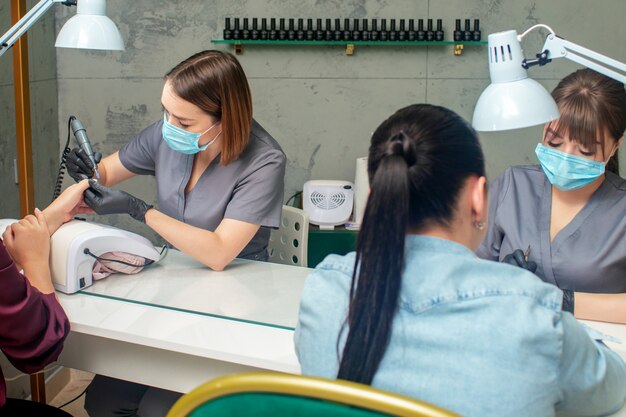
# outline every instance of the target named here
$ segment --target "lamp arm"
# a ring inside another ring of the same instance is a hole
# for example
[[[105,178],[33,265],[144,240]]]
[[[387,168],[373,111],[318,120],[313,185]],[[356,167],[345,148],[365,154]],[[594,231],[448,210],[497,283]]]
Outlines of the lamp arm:
[[[0,56],[7,52],[14,43],[35,23],[56,3],[62,3],[68,6],[76,5],[76,0],[41,0],[32,8],[0,38]]]
[[[626,64],[588,49],[559,37],[552,33],[547,36],[543,49],[548,52],[548,59],[566,58],[619,81],[626,84]]]

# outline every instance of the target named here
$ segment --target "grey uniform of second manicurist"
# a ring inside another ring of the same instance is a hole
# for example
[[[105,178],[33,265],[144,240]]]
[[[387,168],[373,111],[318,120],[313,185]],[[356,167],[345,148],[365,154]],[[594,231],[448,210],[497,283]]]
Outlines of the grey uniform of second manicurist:
[[[225,166],[220,164],[220,154],[211,162],[192,190],[186,193],[185,188],[190,178],[195,155],[187,155],[171,150],[162,138],[162,120],[149,126],[119,151],[120,160],[124,167],[134,173],[144,175],[152,175],[156,178],[158,209],[165,214],[190,225],[211,231],[215,230],[223,219],[227,218],[262,225],[257,233],[238,256],[243,258],[267,260],[267,244],[271,228],[279,227],[283,199],[286,158],[279,144],[257,122],[253,120],[249,143],[239,158]]]
[[[610,172],[606,172],[606,178],[587,203],[567,225],[551,241],[550,230],[552,187],[540,166],[518,166],[509,168],[489,186],[489,223],[487,236],[476,253],[484,259],[500,260],[516,249],[526,250],[530,244],[531,249],[529,259],[536,262],[538,266],[535,273],[542,279],[564,289],[594,293],[626,293],[626,180]]]

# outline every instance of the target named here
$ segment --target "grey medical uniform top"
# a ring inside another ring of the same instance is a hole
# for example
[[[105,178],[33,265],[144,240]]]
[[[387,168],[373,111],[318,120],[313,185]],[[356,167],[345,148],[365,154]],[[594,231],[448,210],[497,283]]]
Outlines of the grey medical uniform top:
[[[477,252],[478,256],[487,259],[500,260],[517,249],[526,250],[530,244],[531,249],[529,260],[535,261],[538,266],[536,273],[540,278],[561,288],[582,292],[599,293],[615,293],[626,292],[626,181],[613,173],[606,171],[606,179],[576,216],[550,242],[550,222],[552,187],[540,166],[518,166],[509,168],[489,186],[489,222],[487,235]]]
[[[279,227],[283,200],[286,157],[278,143],[254,120],[252,126],[249,143],[239,158],[225,166],[220,165],[220,154],[211,162],[190,192],[184,193],[191,174],[194,157],[171,150],[162,138],[162,120],[149,126],[119,151],[120,162],[133,173],[156,176],[158,209],[165,214],[185,223],[213,232],[223,219],[227,218],[260,225],[260,229],[239,255],[243,258],[267,260],[267,245],[271,228]]]

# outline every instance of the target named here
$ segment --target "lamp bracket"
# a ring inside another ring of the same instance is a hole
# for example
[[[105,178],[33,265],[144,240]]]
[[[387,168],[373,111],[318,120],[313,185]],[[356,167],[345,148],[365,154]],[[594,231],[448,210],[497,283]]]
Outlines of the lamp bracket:
[[[522,68],[527,69],[533,66],[540,65],[538,66],[543,66],[551,62],[553,60],[547,57],[550,55],[548,50],[544,50],[544,51],[538,54],[536,54],[536,59],[529,60],[525,58],[522,62]]]
[[[0,38],[0,56],[2,56],[19,38],[55,4],[58,3],[68,6],[73,6],[77,5],[77,0],[41,0],[34,6]]]
[[[577,63],[626,84],[626,64],[566,40],[552,33],[547,36],[543,49],[548,52],[548,59],[566,58]]]

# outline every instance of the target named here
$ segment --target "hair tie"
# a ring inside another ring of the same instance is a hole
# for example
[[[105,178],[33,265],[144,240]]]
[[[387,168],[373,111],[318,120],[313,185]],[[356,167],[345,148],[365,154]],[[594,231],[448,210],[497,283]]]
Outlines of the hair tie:
[[[390,156],[395,155],[402,156],[406,163],[408,167],[410,167],[415,164],[415,154],[412,148],[413,148],[411,138],[402,130],[397,133],[391,136],[388,141],[388,148],[385,156]]]

